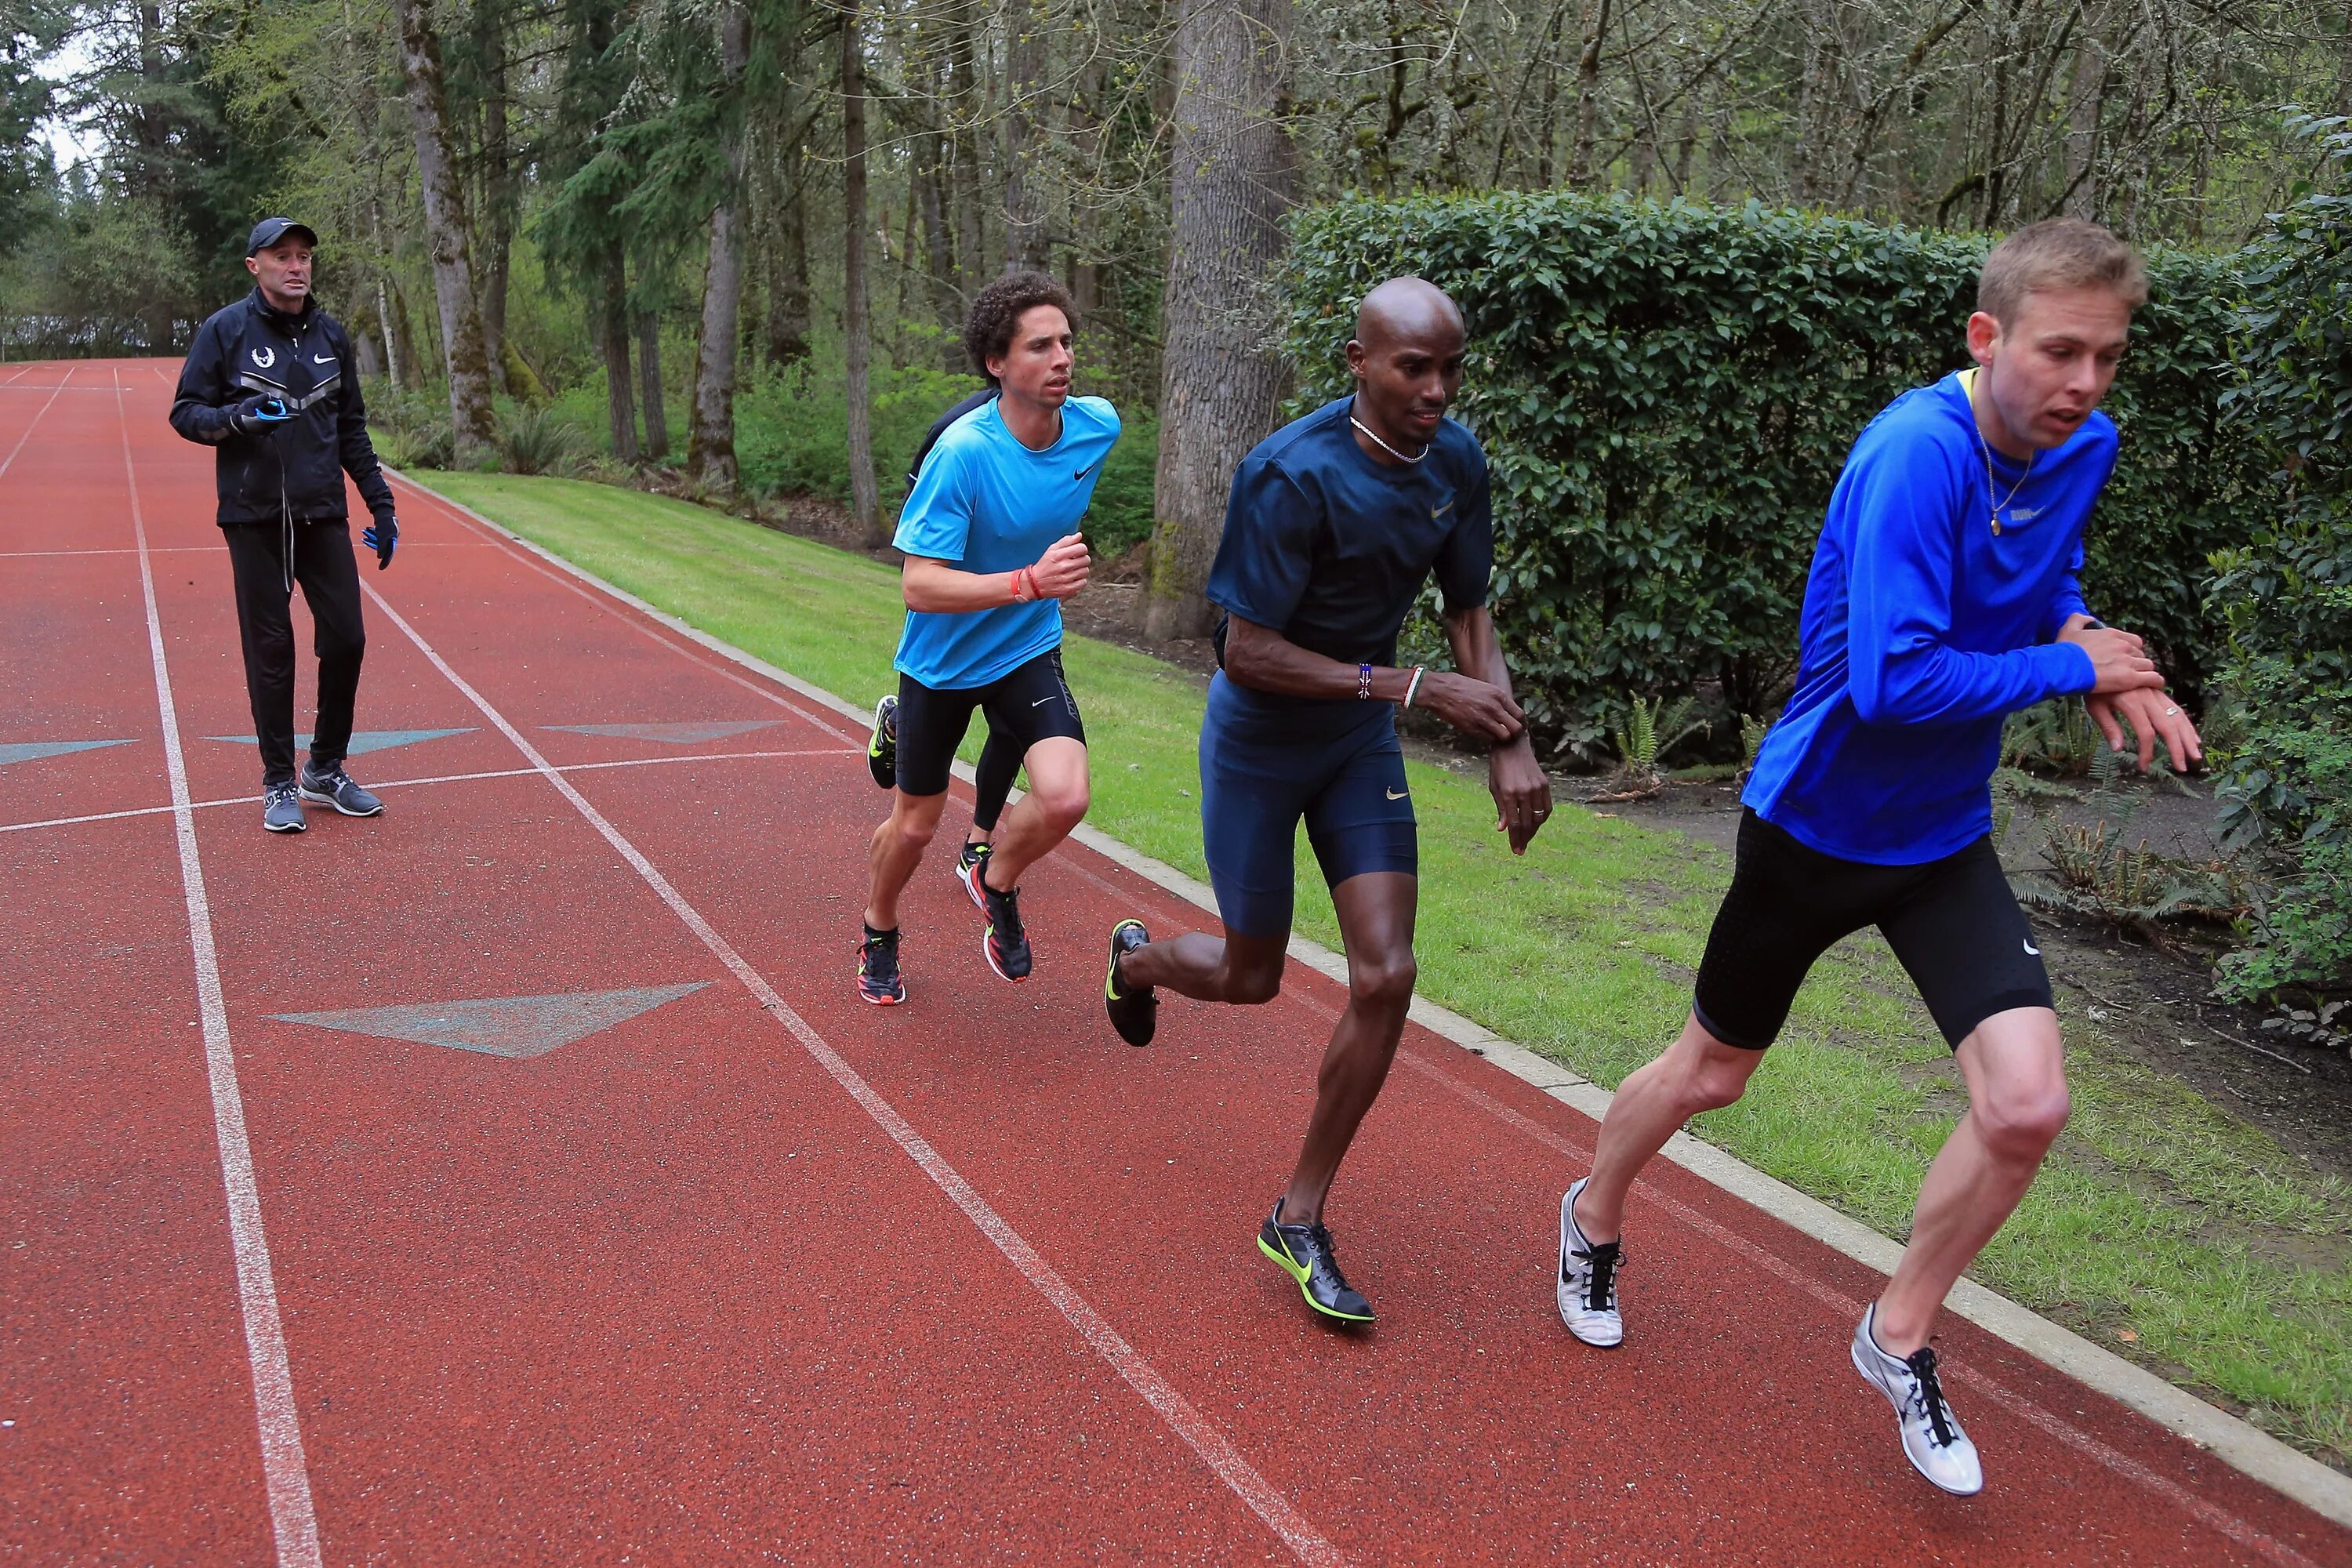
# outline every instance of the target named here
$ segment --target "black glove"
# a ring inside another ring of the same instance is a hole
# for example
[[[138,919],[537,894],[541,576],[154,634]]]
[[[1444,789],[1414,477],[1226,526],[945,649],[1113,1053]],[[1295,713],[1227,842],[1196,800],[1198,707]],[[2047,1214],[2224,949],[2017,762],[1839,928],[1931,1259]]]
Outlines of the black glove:
[[[255,395],[237,405],[232,412],[230,424],[238,433],[250,436],[294,418],[294,412],[282,399],[273,395]]]
[[[379,517],[362,534],[362,542],[377,553],[380,571],[389,566],[395,549],[398,536],[397,520],[394,514],[386,513]]]

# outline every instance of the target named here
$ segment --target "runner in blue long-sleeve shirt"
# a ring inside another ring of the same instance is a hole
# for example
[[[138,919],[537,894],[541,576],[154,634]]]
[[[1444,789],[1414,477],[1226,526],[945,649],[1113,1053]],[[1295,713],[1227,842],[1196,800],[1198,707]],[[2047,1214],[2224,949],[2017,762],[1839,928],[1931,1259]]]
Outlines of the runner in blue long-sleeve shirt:
[[[1592,1171],[1561,1200],[1557,1306],[1578,1340],[1606,1348],[1623,1337],[1616,1283],[1625,1197],[1639,1171],[1689,1117],[1740,1099],[1814,960],[1845,934],[1876,925],[1914,981],[1958,1060],[1970,1106],[1927,1174],[1903,1261],[1857,1328],[1850,1352],[1856,1370],[1895,1405],[1906,1458],[1936,1486],[1964,1495],[1982,1489],[1981,1460],[1942,1394],[1929,1334],[1947,1292],[2019,1204],[2068,1113],[2061,1045],[2048,975],[1991,844],[1990,788],[2005,715],[2053,697],[2082,694],[2112,747],[2122,751],[2128,724],[2146,768],[2160,738],[2177,765],[2198,760],[2200,740],[2137,637],[2092,618],[2079,587],[2084,529],[2116,459],[2116,430],[2095,408],[2111,384],[2147,281],[2133,251],[2096,225],[2059,219],[2020,229],[1987,258],[1967,339],[1976,367],[1901,395],[1862,433],[1835,489],[1807,584],[1796,690],[1762,745],[1746,793],[1733,880],[1711,931],[1685,1031],[1668,1052],[1624,1080],[1602,1125]]]

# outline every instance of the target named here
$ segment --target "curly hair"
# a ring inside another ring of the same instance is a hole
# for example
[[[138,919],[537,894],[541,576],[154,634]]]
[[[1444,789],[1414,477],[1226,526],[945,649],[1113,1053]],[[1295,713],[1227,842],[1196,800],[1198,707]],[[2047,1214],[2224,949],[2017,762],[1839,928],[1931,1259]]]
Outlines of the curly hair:
[[[1062,284],[1046,274],[1027,269],[1006,273],[985,286],[973,300],[963,333],[963,342],[975,371],[995,386],[998,380],[987,371],[987,360],[1008,353],[1020,316],[1033,308],[1050,305],[1063,311],[1075,334],[1078,322],[1073,300]]]

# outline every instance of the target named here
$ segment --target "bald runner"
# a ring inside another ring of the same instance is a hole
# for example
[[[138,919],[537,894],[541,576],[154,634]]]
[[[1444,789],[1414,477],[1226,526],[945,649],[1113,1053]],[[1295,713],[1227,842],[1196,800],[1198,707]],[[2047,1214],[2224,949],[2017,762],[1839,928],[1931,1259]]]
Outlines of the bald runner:
[[[1214,1003],[1262,1005],[1278,994],[1292,918],[1295,842],[1302,820],[1337,910],[1349,971],[1349,999],[1322,1061],[1314,1110],[1294,1169],[1258,1233],[1259,1249],[1286,1271],[1320,1318],[1340,1324],[1372,1322],[1373,1308],[1341,1275],[1324,1212],[1339,1164],[1388,1075],[1414,988],[1417,828],[1394,718],[1401,707],[1426,708],[1488,752],[1499,828],[1519,854],[1550,813],[1549,784],[1533,755],[1486,604],[1493,549],[1487,466],[1475,437],[1444,415],[1462,380],[1466,334],[1458,310],[1434,285],[1409,277],[1383,283],[1363,300],[1347,354],[1356,390],[1273,434],[1240,463],[1206,595],[1223,612],[1200,748],[1203,841],[1223,930],[1154,942],[1138,920],[1113,929],[1105,997],[1114,1027],[1135,1046],[1153,1038],[1160,988]],[[1433,572],[1455,669],[1397,667],[1398,632]]]

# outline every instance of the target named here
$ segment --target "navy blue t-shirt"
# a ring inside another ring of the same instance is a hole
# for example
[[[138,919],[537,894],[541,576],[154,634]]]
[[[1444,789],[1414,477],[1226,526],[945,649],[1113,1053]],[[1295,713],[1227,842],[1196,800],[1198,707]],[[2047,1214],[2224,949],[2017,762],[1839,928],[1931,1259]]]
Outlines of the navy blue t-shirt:
[[[1359,446],[1349,424],[1352,398],[1341,398],[1284,426],[1254,448],[1237,468],[1219,548],[1204,592],[1213,604],[1311,651],[1347,664],[1393,665],[1399,630],[1433,568],[1448,612],[1486,604],[1494,553],[1488,469],[1477,440],[1463,425],[1444,419],[1423,461],[1408,467],[1377,462]]]

